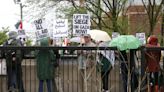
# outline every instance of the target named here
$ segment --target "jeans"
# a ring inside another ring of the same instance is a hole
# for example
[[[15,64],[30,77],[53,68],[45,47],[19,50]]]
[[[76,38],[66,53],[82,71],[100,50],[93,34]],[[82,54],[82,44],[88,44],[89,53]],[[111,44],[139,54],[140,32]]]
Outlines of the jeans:
[[[127,85],[128,75],[128,71],[126,65],[126,63],[121,63],[121,71],[123,83],[123,88],[124,92],[127,92]]]
[[[158,86],[159,85],[158,80],[159,73],[157,72],[150,72],[149,75],[149,80],[151,84],[149,84],[150,86],[150,92],[157,92],[155,90],[155,86]]]
[[[47,86],[47,88],[48,92],[53,92],[52,89],[52,80],[48,80],[50,79],[46,80]],[[39,83],[39,91],[37,92],[45,92],[43,90],[44,80],[40,80]]]
[[[101,72],[102,81],[103,87],[104,90],[108,90],[108,76],[110,72],[111,71],[107,71],[105,72]]]
[[[7,66],[8,81],[8,89],[12,88],[17,89],[18,89],[18,92],[24,92],[23,84],[22,75],[22,71],[21,64],[18,64],[14,65],[14,64],[11,66]]]

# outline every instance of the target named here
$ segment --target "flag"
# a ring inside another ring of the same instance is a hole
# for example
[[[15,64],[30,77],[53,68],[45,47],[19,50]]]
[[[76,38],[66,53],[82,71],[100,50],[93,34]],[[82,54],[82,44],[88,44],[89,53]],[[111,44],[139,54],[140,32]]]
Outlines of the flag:
[[[23,27],[23,24],[21,20],[20,23],[19,27],[22,31]]]
[[[20,21],[16,23],[15,26],[16,29],[21,30],[23,29],[23,25],[22,21]]]

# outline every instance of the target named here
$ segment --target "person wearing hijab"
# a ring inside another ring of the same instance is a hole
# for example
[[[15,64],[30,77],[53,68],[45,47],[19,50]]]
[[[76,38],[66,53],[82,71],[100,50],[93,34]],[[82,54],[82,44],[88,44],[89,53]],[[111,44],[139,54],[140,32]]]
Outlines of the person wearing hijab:
[[[160,69],[160,63],[161,51],[159,50],[148,50],[144,53],[147,53],[145,54],[146,64],[146,70],[149,76],[148,76],[149,78],[150,92],[158,92],[159,88],[158,78]],[[147,41],[149,42],[146,44],[146,47],[159,47],[158,40],[159,39],[155,36],[153,35],[149,37]]]

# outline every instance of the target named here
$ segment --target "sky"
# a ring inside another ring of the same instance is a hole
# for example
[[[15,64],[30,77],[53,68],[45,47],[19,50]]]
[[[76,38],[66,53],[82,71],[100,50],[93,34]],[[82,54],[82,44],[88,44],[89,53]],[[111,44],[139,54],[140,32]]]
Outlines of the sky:
[[[1,0],[0,3],[0,30],[1,28],[1,27],[5,27],[10,26],[11,29],[14,29],[14,24],[18,21],[20,17],[19,16],[19,5],[15,4],[14,1],[15,0]]]

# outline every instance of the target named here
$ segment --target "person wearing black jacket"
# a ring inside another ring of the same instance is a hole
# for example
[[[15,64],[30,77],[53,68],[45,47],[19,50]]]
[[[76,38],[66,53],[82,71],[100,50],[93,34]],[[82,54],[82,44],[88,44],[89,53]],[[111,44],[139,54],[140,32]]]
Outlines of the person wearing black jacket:
[[[13,92],[13,91],[18,89],[18,92],[24,92],[23,84],[22,75],[22,70],[21,63],[23,59],[23,55],[21,50],[4,50],[3,53],[5,60],[6,58],[7,68],[7,72],[8,84],[8,88],[9,92]],[[13,31],[10,31],[9,34],[9,39],[2,45],[6,47],[11,46],[22,46],[22,44],[20,40],[15,38],[17,38],[17,32]]]
[[[57,70],[57,66],[58,68],[59,66],[60,57],[59,50],[53,50],[54,53],[56,58],[56,62],[54,63],[55,71]],[[54,86],[53,89],[54,92],[57,92],[57,88],[55,79],[56,75],[56,71],[53,79],[52,78],[53,81],[52,82]],[[50,46],[53,46],[53,42],[54,43],[53,39],[49,39],[49,42]]]
[[[128,74],[128,66],[127,68],[128,65],[127,64],[128,60],[126,50],[122,51],[120,51],[120,55],[119,56],[121,57],[119,57],[121,61],[121,72],[122,76],[121,74],[123,82],[123,86],[124,92],[127,92],[127,88]]]

